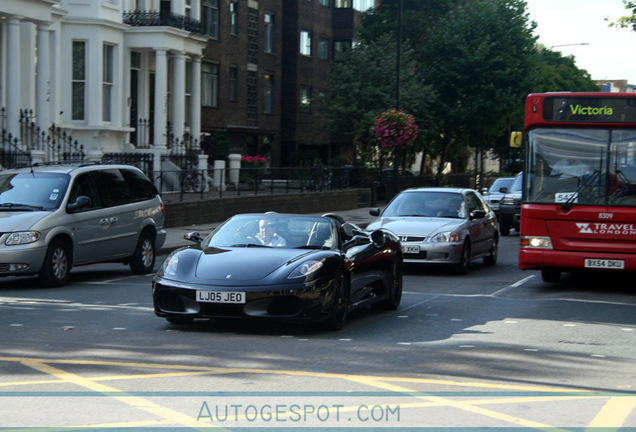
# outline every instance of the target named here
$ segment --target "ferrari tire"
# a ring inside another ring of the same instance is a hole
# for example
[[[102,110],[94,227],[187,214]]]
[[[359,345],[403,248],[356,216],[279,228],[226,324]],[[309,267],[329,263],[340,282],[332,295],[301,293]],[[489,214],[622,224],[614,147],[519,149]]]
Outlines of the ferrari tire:
[[[129,264],[131,271],[135,274],[148,274],[152,272],[155,264],[156,256],[154,237],[148,231],[144,231],[140,235],[134,254],[131,258]]]
[[[60,287],[64,285],[68,282],[70,270],[72,265],[72,256],[71,249],[68,242],[58,239],[54,239],[50,244],[47,250],[42,267],[38,275],[39,280],[41,285],[47,287]]]
[[[349,305],[348,298],[349,293],[348,281],[346,277],[343,273],[339,273],[333,283],[333,287],[332,302],[328,318],[323,324],[325,329],[334,331],[342,329],[346,320]]]
[[[403,288],[403,265],[400,257],[396,257],[392,265],[390,286],[388,288],[388,298],[380,302],[373,304],[374,308],[386,310],[395,310],[399,307],[401,300]]]

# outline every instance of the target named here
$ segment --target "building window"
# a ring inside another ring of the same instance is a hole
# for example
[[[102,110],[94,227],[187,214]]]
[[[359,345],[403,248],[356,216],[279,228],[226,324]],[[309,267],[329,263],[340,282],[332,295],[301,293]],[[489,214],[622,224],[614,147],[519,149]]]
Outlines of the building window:
[[[218,73],[219,66],[217,64],[209,63],[202,63],[201,67],[202,69],[201,89],[202,93],[202,106],[218,108],[218,87],[219,86]]]
[[[264,85],[263,89],[264,93],[264,114],[274,114],[274,78],[272,74],[264,74]]]
[[[269,12],[265,12],[264,17],[264,49],[266,53],[273,53],[274,49],[274,18],[273,14]]]
[[[229,71],[229,101],[238,101],[238,67],[232,66]]]
[[[339,60],[344,52],[348,51],[352,46],[352,42],[349,40],[345,41],[335,41],[334,44],[334,51],[333,56],[334,60]]]
[[[219,35],[219,0],[202,0],[202,30],[204,34],[212,38],[218,39]]]
[[[311,110],[311,87],[301,86],[300,88],[299,97],[300,95],[299,102],[299,107],[301,111],[303,111],[307,112]]]
[[[330,5],[330,0],[320,0],[320,5],[322,6],[329,7]]]
[[[237,36],[239,32],[238,17],[238,2],[234,1],[232,1],[229,6],[230,16],[230,31],[231,35]]]
[[[334,7],[337,8],[352,8],[352,0],[334,0]]]
[[[329,58],[329,39],[320,36],[318,44],[318,55],[320,59],[324,60],[328,60]]]
[[[311,33],[308,31],[302,30],[300,33],[300,54],[308,56],[312,55],[311,54]]]
[[[111,114],[113,91],[113,68],[114,55],[113,57],[114,47],[111,45],[104,45],[103,48],[102,82],[102,120],[105,122],[111,122]]]
[[[374,0],[353,0],[353,8],[359,11],[364,12],[365,12],[370,9],[374,8]]]
[[[81,41],[73,41],[72,46],[72,120],[85,120],[85,101],[86,79],[85,66],[86,61],[85,42]]]

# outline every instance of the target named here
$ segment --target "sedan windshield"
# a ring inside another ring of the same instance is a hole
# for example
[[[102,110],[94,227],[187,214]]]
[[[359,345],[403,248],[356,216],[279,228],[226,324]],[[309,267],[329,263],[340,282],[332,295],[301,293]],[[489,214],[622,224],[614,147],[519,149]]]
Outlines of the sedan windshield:
[[[466,207],[461,193],[426,191],[415,191],[400,194],[391,201],[382,214],[383,217],[406,217],[410,216],[423,217],[441,217],[462,218],[466,218]]]
[[[563,204],[636,206],[636,131],[624,129],[555,128],[530,130],[529,137],[528,179],[525,183],[526,202],[539,203],[559,203]]]
[[[46,210],[52,210],[59,207],[67,190],[70,178],[67,174],[40,173],[27,173],[17,174],[13,173],[11,174],[0,174],[0,211]]]

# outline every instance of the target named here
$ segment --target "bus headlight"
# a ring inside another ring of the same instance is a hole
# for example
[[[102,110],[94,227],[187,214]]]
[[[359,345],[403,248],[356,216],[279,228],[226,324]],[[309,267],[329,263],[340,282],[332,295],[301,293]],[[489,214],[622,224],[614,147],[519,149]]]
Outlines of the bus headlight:
[[[553,249],[550,237],[536,236],[524,236],[520,238],[520,247],[540,249]]]

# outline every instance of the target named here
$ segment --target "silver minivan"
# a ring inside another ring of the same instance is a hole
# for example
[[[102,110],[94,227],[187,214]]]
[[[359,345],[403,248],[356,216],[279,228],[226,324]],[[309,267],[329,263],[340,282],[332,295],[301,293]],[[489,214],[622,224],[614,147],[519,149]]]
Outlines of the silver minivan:
[[[165,216],[164,206],[158,191],[144,173],[136,167],[124,165],[86,164],[81,166],[75,165],[34,165],[30,167],[0,171],[0,276],[37,275],[43,286],[60,286],[67,284],[71,267],[102,262],[120,262],[128,264],[134,274],[147,274],[153,271],[157,249],[163,245],[166,235],[163,225]]]

